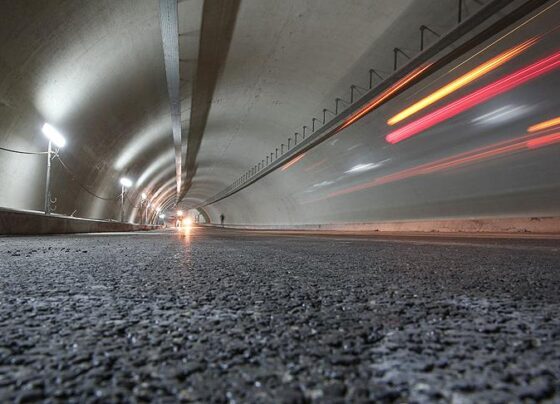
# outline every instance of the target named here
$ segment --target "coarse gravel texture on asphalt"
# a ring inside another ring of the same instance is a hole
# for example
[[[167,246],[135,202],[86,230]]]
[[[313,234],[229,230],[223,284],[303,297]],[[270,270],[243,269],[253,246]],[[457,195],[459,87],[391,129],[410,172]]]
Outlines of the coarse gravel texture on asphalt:
[[[165,231],[144,233],[0,238],[0,402],[60,401],[69,402],[349,402],[560,402],[560,251],[558,243],[452,240],[289,236],[196,227],[191,232]]]

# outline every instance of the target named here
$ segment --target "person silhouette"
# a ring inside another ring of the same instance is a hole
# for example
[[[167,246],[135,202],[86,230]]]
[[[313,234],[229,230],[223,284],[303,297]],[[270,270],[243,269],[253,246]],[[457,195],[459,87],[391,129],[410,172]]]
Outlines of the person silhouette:
[[[224,224],[225,217],[224,214],[221,214],[220,216],[220,220],[222,227]]]

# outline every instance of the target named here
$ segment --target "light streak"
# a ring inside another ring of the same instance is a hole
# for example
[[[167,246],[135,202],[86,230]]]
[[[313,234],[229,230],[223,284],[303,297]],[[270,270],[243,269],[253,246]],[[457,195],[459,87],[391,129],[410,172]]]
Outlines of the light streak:
[[[538,18],[547,13],[554,7],[556,7],[560,2],[560,0],[554,1],[554,3],[543,9],[536,14],[530,18],[524,21],[513,29],[508,32],[473,55],[449,71],[448,73],[452,72],[466,63],[475,58],[492,47],[493,46],[506,39],[511,35],[515,33],[531,23]],[[556,28],[552,29],[555,30]]]
[[[400,142],[413,136],[433,126],[451,118],[459,114],[527,82],[553,70],[560,66],[560,51],[559,51],[524,68],[506,76],[494,82],[435,111],[391,133],[386,136],[386,141],[393,144]]]
[[[531,133],[550,128],[556,126],[560,125],[560,117],[558,117],[551,119],[531,126],[528,128],[528,132]]]
[[[546,8],[542,10],[530,18],[526,20],[502,36],[478,51],[448,71],[443,75],[434,80],[430,83],[419,89],[416,94],[422,91],[426,88],[432,85],[436,82],[441,80],[447,76],[460,67],[474,59],[502,41],[506,39],[513,34],[543,15],[543,14],[548,13],[551,9],[559,4],[560,0],[558,0]]]
[[[359,164],[344,172],[348,174],[365,172],[378,167],[380,166],[380,163],[367,163],[363,164]]]
[[[555,143],[560,143],[560,132],[547,135],[541,135],[529,134],[516,139],[503,141],[432,162],[424,164],[380,177],[368,182],[356,185],[328,194],[327,198],[338,196],[409,178],[429,174],[463,166],[477,162],[487,160],[491,158],[551,145]]]
[[[386,122],[391,126],[403,120],[433,104],[454,92],[464,87],[483,76],[496,69],[515,57],[522,53],[538,41],[538,38],[533,38],[506,51],[475,68],[453,81],[437,90],[431,94],[392,117]]]
[[[286,170],[295,164],[302,159],[305,155],[305,153],[304,153],[299,156],[293,159],[287,163],[282,166],[281,171],[285,171]]]
[[[507,121],[524,114],[524,113],[531,108],[524,105],[514,107],[513,105],[505,105],[497,109],[486,114],[484,114],[472,120],[473,124],[481,124],[485,125],[498,123]]]
[[[527,147],[531,149],[533,149],[549,145],[560,142],[560,133],[555,133],[545,136],[544,136],[527,141]]]
[[[327,160],[325,159],[319,161],[304,169],[305,172],[308,172],[313,170],[319,167],[324,164]]]
[[[431,63],[416,69],[392,85],[387,89],[377,96],[367,104],[347,118],[341,126],[337,130],[337,132],[347,127],[357,121],[387,100],[389,98],[423,73],[431,66]]]

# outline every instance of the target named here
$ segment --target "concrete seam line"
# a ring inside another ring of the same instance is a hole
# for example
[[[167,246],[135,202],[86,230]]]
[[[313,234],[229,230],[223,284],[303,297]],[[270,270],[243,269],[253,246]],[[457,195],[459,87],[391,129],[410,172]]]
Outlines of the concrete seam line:
[[[173,139],[174,144],[177,186],[177,198],[181,191],[182,159],[181,109],[180,86],[178,28],[178,5],[176,0],[160,0],[160,16],[162,41],[164,56],[164,60],[169,97]]]

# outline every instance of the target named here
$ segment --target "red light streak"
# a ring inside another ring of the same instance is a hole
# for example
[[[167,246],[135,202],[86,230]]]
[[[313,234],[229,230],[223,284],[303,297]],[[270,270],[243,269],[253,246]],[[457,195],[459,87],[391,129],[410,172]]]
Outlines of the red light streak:
[[[354,113],[344,121],[344,122],[337,130],[337,132],[347,127],[357,121],[387,100],[391,96],[415,79],[431,66],[431,63],[416,69],[392,85],[387,89],[377,96],[366,105]]]
[[[534,139],[527,141],[527,147],[531,149],[533,149],[541,147],[560,142],[560,133],[555,133],[550,135],[544,136]]]
[[[492,145],[486,146],[429,163],[424,164],[381,177],[375,179],[375,180],[360,184],[328,194],[326,198],[338,196],[409,178],[441,171],[462,166],[496,157],[546,146],[560,142],[560,132],[553,134],[535,137],[533,134],[523,136],[516,139],[499,142]]]
[[[557,52],[552,55],[536,62],[474,92],[451,103],[446,106],[423,117],[391,133],[386,136],[386,141],[390,143],[395,144],[413,136],[429,128],[508,91],[557,68],[560,66],[560,52]]]
[[[391,118],[386,122],[391,126],[411,116],[464,87],[505,64],[505,63],[521,54],[537,42],[538,38],[532,38],[498,55],[473,69],[428,95],[421,100],[408,107]]]

